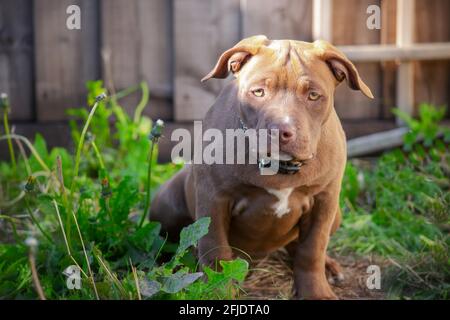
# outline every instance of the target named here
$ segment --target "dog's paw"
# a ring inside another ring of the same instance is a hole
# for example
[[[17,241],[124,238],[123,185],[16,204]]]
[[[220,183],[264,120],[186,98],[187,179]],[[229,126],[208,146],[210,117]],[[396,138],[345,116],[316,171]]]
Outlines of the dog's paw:
[[[328,256],[327,255],[325,264],[326,270],[326,274],[328,282],[332,285],[336,285],[342,283],[345,279],[344,272],[343,274],[342,268],[338,262],[334,259]]]
[[[300,274],[295,278],[294,285],[293,294],[293,299],[310,300],[337,300],[338,298],[336,294],[335,294],[327,281],[324,274],[316,273],[317,274],[306,273],[304,274]]]

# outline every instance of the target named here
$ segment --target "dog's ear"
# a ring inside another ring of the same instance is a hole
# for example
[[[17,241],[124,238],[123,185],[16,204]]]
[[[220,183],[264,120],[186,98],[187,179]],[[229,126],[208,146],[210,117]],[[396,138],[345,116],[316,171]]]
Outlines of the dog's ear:
[[[233,47],[222,54],[217,62],[215,66],[201,81],[202,82],[206,81],[211,78],[226,78],[229,72],[235,73],[239,71],[250,57],[256,54],[262,46],[267,44],[269,41],[267,37],[263,35],[256,36],[250,37],[242,40]]]
[[[363,81],[359,75],[358,71],[354,65],[342,52],[332,45],[325,41],[319,40],[314,42],[314,48],[319,56],[326,62],[338,82],[341,82],[345,79],[349,87],[354,90],[360,90],[363,94],[372,99],[374,98],[373,94],[367,85]]]

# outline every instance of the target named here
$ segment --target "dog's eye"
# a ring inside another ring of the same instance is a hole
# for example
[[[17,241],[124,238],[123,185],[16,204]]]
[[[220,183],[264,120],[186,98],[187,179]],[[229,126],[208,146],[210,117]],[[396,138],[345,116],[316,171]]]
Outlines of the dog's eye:
[[[308,99],[312,101],[315,101],[319,99],[320,98],[320,94],[318,92],[312,91],[311,91],[308,96]]]
[[[253,95],[257,97],[262,97],[266,94],[265,93],[264,89],[260,88],[258,89],[252,90]]]

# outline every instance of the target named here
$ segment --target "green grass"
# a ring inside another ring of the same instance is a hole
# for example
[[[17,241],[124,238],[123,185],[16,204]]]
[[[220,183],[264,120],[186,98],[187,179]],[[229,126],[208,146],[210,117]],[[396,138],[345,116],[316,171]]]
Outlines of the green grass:
[[[221,263],[221,273],[205,267],[201,273],[190,250],[208,230],[209,219],[202,219],[181,231],[179,244],[170,243],[160,232],[160,224],[145,219],[151,198],[159,186],[180,169],[180,165],[156,163],[158,149],[157,142],[160,129],[142,114],[149,97],[147,85],[143,83],[106,99],[97,99],[105,90],[100,80],[87,83],[87,105],[94,107],[69,110],[71,131],[75,153],[63,148],[48,149],[45,140],[38,133],[32,143],[24,137],[5,132],[0,141],[18,146],[14,151],[10,148],[12,162],[0,162],[0,298],[37,299],[36,276],[46,299],[221,299],[235,297],[248,271],[248,263],[240,259]],[[412,129],[405,139],[405,149],[391,151],[372,161],[352,161],[346,168],[341,199],[344,216],[343,225],[330,241],[331,250],[340,254],[362,256],[373,255],[392,264],[388,270],[383,270],[383,285],[391,298],[449,298],[450,278],[449,241],[449,194],[450,158],[448,150],[449,133],[438,125],[444,114],[443,110],[424,105],[418,119],[412,119],[398,112]],[[80,290],[68,290],[63,272],[69,265],[78,265],[82,271],[82,285]],[[139,90],[143,95],[132,118],[120,106],[120,98]],[[31,260],[36,261],[36,269],[31,268]],[[423,144],[415,141],[420,137],[424,139]],[[4,110],[4,122],[8,121]]]
[[[450,156],[448,148],[448,130],[436,124],[444,116],[445,112],[427,105],[422,105],[420,119],[414,120],[402,115],[409,125],[414,122],[411,132],[406,136],[404,150],[396,150],[389,152],[372,162],[359,160],[348,163],[346,170],[341,197],[341,206],[344,210],[343,224],[331,241],[331,248],[341,254],[354,254],[362,256],[373,255],[391,262],[391,267],[385,270],[383,287],[389,292],[388,298],[397,298],[450,299],[450,257],[449,253],[450,239]],[[425,138],[424,144],[415,142],[418,137]],[[441,132],[445,135],[442,139],[437,138]]]
[[[160,235],[160,224],[146,219],[149,199],[159,186],[182,167],[172,164],[156,164],[157,152],[157,132],[162,128],[152,125],[152,121],[141,114],[148,102],[148,89],[145,83],[106,99],[102,95],[105,91],[100,80],[87,83],[88,93],[87,103],[92,109],[80,108],[70,110],[72,135],[76,151],[74,156],[64,148],[48,149],[42,136],[37,133],[33,143],[21,136],[5,134],[0,139],[19,143],[27,152],[21,152],[15,163],[17,170],[8,162],[0,162],[0,298],[13,298],[34,299],[38,297],[36,286],[40,286],[46,299],[130,299],[231,298],[239,291],[239,287],[248,270],[247,262],[240,259],[222,263],[222,272],[217,272],[205,267],[201,273],[190,250],[208,230],[209,218],[202,219],[184,229],[180,235],[180,245],[169,243],[164,235]],[[142,98],[132,118],[119,106],[120,98],[139,89],[142,93]],[[63,272],[71,264],[81,268],[82,285],[80,290],[68,290]],[[36,261],[36,269],[31,268],[31,260]]]

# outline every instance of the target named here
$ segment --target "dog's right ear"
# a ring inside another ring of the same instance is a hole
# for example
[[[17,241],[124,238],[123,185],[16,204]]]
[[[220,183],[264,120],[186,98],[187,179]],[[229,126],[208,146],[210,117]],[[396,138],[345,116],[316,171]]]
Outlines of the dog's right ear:
[[[234,74],[238,72],[249,58],[257,53],[262,46],[267,44],[269,40],[266,36],[261,35],[250,37],[242,40],[233,47],[222,54],[217,62],[215,66],[200,82],[204,82],[212,78],[226,78],[231,71]]]
[[[374,97],[370,89],[364,82],[361,78],[356,68],[352,62],[338,49],[332,45],[328,42],[321,40],[316,40],[313,44],[316,54],[322,58],[327,64],[338,83],[342,82],[345,79],[347,82],[349,87],[354,90],[360,90],[363,94],[372,99],[375,98]]]

